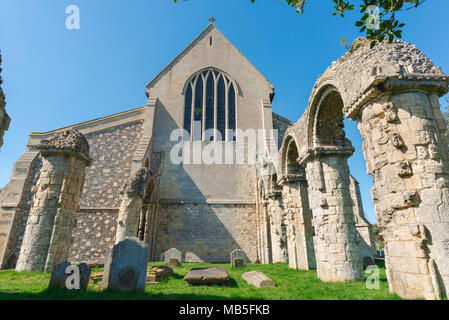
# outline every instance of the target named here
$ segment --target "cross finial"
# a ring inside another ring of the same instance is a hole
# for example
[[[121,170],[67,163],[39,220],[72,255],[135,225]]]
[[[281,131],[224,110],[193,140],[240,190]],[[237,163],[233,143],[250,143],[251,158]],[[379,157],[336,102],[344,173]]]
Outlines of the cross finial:
[[[213,16],[209,18],[210,23],[213,24],[216,20]]]

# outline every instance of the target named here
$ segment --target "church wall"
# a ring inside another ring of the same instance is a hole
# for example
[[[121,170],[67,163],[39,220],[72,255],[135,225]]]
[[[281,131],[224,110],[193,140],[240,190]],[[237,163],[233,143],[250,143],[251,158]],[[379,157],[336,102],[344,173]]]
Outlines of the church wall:
[[[212,202],[234,207],[233,212],[229,219],[240,221],[240,228],[255,229],[254,219],[243,219],[247,211],[239,208],[249,201],[255,203],[255,193],[254,168],[252,164],[235,165],[207,164],[183,165],[173,164],[170,158],[170,152],[175,142],[170,142],[170,135],[174,129],[183,128],[185,99],[183,92],[185,83],[195,72],[208,67],[220,69],[234,79],[238,85],[236,112],[237,128],[244,130],[263,128],[262,115],[262,101],[267,100],[272,92],[272,86],[227,39],[217,29],[213,28],[197,40],[193,46],[179,57],[177,62],[171,65],[148,86],[149,99],[157,99],[155,126],[153,141],[153,152],[164,152],[163,168],[158,191],[160,203],[167,202],[171,203],[162,209],[158,207],[157,216],[167,223],[167,233],[157,228],[156,239],[158,253],[173,246],[181,250],[210,246],[212,253],[207,253],[199,249],[199,253],[207,262],[217,259],[229,261],[228,253],[233,249],[231,240],[213,239],[214,234],[230,234],[236,237],[233,241],[240,242],[235,225],[218,223],[218,219],[206,220],[208,224],[185,223],[184,211],[183,207],[186,201],[200,207]],[[244,249],[252,259],[256,257],[255,249],[256,234],[250,231],[247,243],[254,243],[253,247],[249,246]],[[194,235],[201,234],[197,241],[193,235],[187,243],[176,234]],[[213,211],[221,217],[227,217],[228,213],[224,214],[221,209],[215,208]],[[215,142],[220,146],[230,145],[234,147],[235,142]],[[211,142],[195,142],[201,149]],[[214,231],[208,239],[205,234],[206,230]],[[211,36],[213,45],[209,45]],[[206,244],[201,237],[206,237]]]
[[[69,256],[71,262],[94,262],[103,263],[107,252],[114,246],[118,209],[120,202],[120,192],[131,171],[132,158],[141,137],[143,124],[141,120],[136,122],[123,124],[114,128],[110,128],[85,135],[90,145],[91,166],[87,167],[83,195],[80,200],[80,210],[76,213],[77,225],[72,234],[74,241],[70,251]]]
[[[87,167],[83,195],[80,200],[80,208],[86,208],[100,207],[105,208],[118,208],[120,204],[120,191],[124,184],[130,173],[133,155],[141,137],[142,125],[142,121],[126,124],[113,128],[85,135],[90,145],[90,155],[92,159],[91,167]]]
[[[69,254],[69,261],[72,263],[91,262],[103,264],[109,251],[113,247],[116,233],[116,223],[118,215],[118,209],[87,209],[85,210],[81,210],[76,215],[77,225],[72,234],[74,241]]]
[[[185,204],[173,203],[160,203],[158,207],[157,227],[158,231],[156,239],[155,258],[174,246],[183,252],[183,260],[190,262],[212,261],[217,262],[229,262],[230,252],[236,249],[244,250],[250,262],[255,262],[257,254],[255,219],[256,204],[225,204],[189,203]]]

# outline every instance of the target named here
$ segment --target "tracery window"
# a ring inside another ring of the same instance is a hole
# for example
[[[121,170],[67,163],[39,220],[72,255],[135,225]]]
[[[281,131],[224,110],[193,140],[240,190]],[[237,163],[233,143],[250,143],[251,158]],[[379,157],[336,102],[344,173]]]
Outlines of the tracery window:
[[[197,141],[214,141],[235,140],[236,118],[236,84],[228,75],[214,68],[209,68],[195,73],[187,82],[184,92],[185,100],[184,128],[189,134],[192,140]]]

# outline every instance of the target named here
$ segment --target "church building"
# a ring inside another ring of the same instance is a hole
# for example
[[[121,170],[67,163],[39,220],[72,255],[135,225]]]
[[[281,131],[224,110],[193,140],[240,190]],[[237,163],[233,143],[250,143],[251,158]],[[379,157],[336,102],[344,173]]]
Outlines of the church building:
[[[147,105],[47,132],[31,132],[25,153],[15,163],[10,181],[0,192],[0,268],[15,268],[21,249],[43,160],[38,145],[62,132],[74,129],[82,133],[89,144],[90,162],[85,171],[84,186],[75,215],[68,260],[73,263],[87,262],[102,263],[115,243],[125,185],[140,168],[147,168],[151,175],[135,227],[135,236],[149,244],[149,261],[158,261],[163,253],[172,247],[183,251],[183,260],[189,262],[229,262],[229,253],[236,249],[243,249],[249,262],[290,262],[290,267],[301,268],[293,260],[291,247],[287,238],[292,223],[282,210],[265,211],[259,181],[264,160],[276,157],[282,144],[284,132],[295,123],[273,112],[274,87],[258,70],[217,28],[211,18],[211,23],[146,86]],[[370,225],[364,217],[358,184],[352,177],[351,190],[362,255],[372,258],[374,246]],[[194,158],[206,148],[211,148],[216,156],[223,160],[225,152],[216,154],[217,150],[231,150],[234,161],[208,162]],[[239,134],[264,132],[255,142],[247,136],[241,151],[238,146]],[[176,132],[183,132],[184,148],[174,153],[180,139]],[[244,161],[240,163],[234,159],[239,149],[244,155]],[[183,162],[175,161],[180,154]],[[300,254],[299,248],[293,255]],[[256,150],[252,156],[250,150]]]

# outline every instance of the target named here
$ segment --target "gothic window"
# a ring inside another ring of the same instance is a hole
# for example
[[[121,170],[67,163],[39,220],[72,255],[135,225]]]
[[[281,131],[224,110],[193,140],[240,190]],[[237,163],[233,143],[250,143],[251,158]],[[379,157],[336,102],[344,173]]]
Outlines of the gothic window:
[[[235,142],[235,134],[230,134],[228,140],[225,135],[227,130],[236,130],[236,84],[229,76],[222,72],[212,68],[197,72],[188,80],[184,94],[185,100],[184,129],[192,136],[194,141],[214,141],[231,140],[230,136],[234,136]]]
[[[202,135],[203,111],[203,77],[201,74],[196,80],[195,100],[194,113],[193,139],[196,141],[201,139]]]
[[[184,124],[184,128],[189,134],[190,136],[191,130],[191,116],[192,96],[192,87],[190,83],[189,83],[185,96],[185,107]]]

